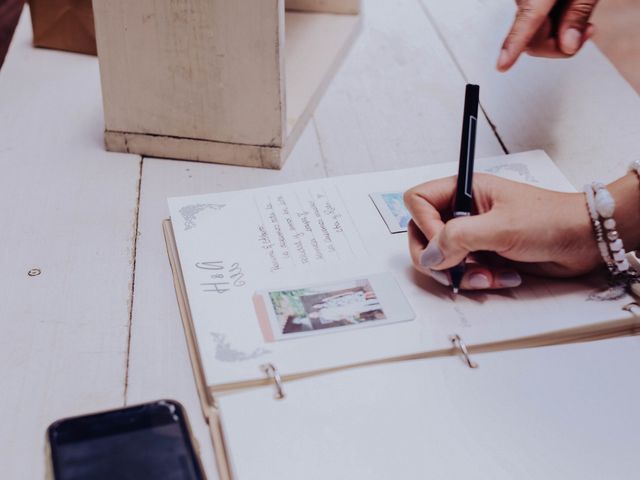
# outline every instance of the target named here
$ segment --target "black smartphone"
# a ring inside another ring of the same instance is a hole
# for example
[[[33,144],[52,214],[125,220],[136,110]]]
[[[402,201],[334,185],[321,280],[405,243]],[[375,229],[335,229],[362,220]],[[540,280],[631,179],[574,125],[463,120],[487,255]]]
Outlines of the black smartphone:
[[[54,480],[126,480],[130,479],[179,480],[205,480],[205,476],[195,448],[185,411],[179,403],[171,400],[162,400],[156,402],[56,421],[47,429],[47,439],[50,452],[50,467]]]

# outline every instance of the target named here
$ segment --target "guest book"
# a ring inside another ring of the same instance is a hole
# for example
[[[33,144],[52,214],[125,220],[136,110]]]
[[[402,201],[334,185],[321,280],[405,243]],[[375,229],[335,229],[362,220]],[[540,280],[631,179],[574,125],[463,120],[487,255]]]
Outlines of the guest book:
[[[555,400],[565,408],[611,381],[615,360],[607,359],[591,384],[587,372],[571,378],[576,358],[594,372],[592,356],[607,357],[605,350],[637,351],[637,341],[605,340],[635,334],[640,326],[630,297],[600,294],[606,279],[600,274],[566,281],[526,277],[521,287],[507,291],[465,293],[452,300],[449,289],[414,271],[408,254],[406,232],[409,216],[402,202],[402,192],[419,182],[455,174],[457,165],[453,163],[401,170],[328,178],[256,189],[168,199],[171,217],[163,225],[179,304],[201,403],[212,433],[221,478],[256,478],[265,470],[281,478],[423,478],[427,476],[484,476],[491,478],[535,477],[542,471],[552,472],[544,457],[553,444],[546,437],[559,434],[573,453],[577,442],[598,449],[603,438],[590,440],[571,428],[590,429],[585,407],[575,411],[575,425],[562,417],[574,437],[561,430],[530,432],[556,420]],[[574,190],[543,151],[477,160],[476,170],[556,190]],[[626,435],[636,435],[631,429],[616,433],[621,449],[610,458],[621,464],[633,453],[621,443]],[[576,457],[553,451],[558,472],[568,470]],[[536,390],[530,402],[541,402],[532,415],[526,402],[528,387]],[[591,472],[588,454],[575,472]],[[469,461],[464,467],[449,462],[455,457]],[[614,410],[615,397],[602,402]],[[535,455],[523,462],[527,448]],[[612,415],[621,423],[621,411]],[[518,438],[525,450],[516,450]],[[594,435],[607,425],[595,426]]]

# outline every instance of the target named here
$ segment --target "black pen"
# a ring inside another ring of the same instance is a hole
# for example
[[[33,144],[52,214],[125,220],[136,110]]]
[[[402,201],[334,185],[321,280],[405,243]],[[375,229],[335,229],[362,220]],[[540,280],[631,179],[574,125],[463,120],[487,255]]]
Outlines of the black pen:
[[[453,211],[453,217],[470,216],[473,208],[472,189],[473,170],[475,149],[479,96],[479,85],[467,84],[465,92],[465,100],[460,152],[456,192]],[[465,259],[461,263],[449,269],[452,287],[454,295],[458,293],[465,270]]]

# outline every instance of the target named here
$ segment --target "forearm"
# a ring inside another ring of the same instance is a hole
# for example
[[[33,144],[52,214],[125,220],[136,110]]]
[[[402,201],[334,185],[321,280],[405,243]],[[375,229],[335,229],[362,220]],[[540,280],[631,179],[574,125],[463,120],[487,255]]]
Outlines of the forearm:
[[[614,217],[616,221],[617,229],[627,251],[632,251],[640,248],[640,182],[638,177],[634,171],[630,173],[610,184],[608,188],[615,200],[616,206]]]

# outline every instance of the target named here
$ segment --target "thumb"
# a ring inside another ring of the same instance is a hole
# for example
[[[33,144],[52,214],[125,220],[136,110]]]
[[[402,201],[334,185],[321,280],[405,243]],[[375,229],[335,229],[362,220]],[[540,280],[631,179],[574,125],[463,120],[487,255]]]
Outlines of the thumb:
[[[590,25],[589,21],[598,0],[571,0],[562,17],[558,31],[559,46],[563,53],[570,55],[575,54],[581,47],[585,40],[585,34]]]
[[[440,270],[452,267],[462,262],[470,252],[483,251],[501,252],[507,249],[507,238],[495,213],[490,212],[476,216],[456,218],[447,222],[437,235],[431,240],[420,256],[420,264],[424,267]]]

